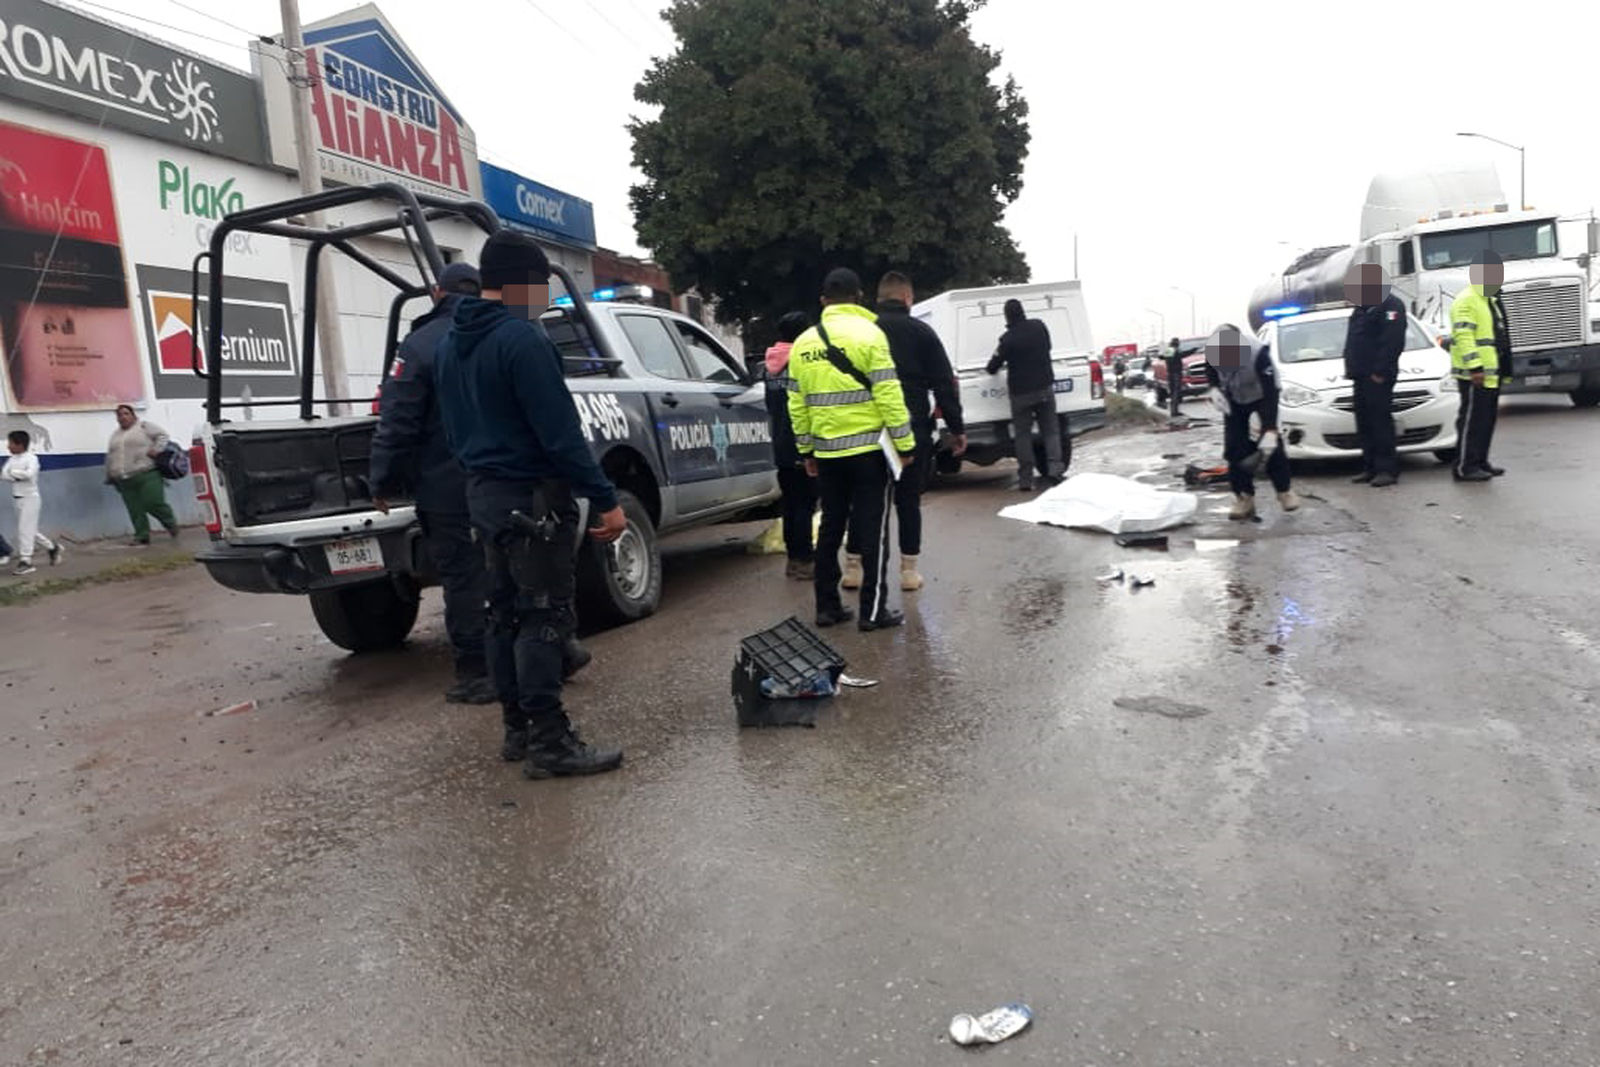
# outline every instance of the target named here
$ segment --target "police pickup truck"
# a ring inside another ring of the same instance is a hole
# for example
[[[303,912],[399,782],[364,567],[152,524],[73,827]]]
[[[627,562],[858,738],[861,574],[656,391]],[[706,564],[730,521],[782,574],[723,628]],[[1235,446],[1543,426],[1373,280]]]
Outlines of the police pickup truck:
[[[729,519],[767,505],[779,497],[763,394],[744,369],[713,337],[685,316],[647,305],[591,302],[579,295],[562,298],[541,320],[561,355],[586,438],[618,491],[627,524],[621,539],[605,547],[583,536],[578,543],[578,612],[587,625],[619,624],[650,615],[659,604],[662,577],[657,534]],[[411,506],[376,511],[366,477],[375,416],[316,417],[310,369],[313,329],[307,322],[302,396],[298,419],[230,421],[222,413],[245,402],[222,402],[220,368],[208,372],[207,420],[190,455],[197,494],[208,515],[212,545],[198,557],[219,584],[244,592],[306,594],[323,633],[338,646],[360,652],[401,643],[416,621],[420,589],[437,579]],[[400,230],[429,278],[443,265],[423,218],[465,217],[489,232],[499,223],[482,204],[438,200],[387,185],[337,190],[228,216],[215,231],[210,252],[211,308],[221,308],[222,258],[232,231],[296,235],[343,253],[396,284],[389,324],[386,369],[395,354],[402,305],[428,291],[360,253],[343,230],[310,229],[301,219],[320,208],[376,200],[388,206],[391,225],[364,224],[362,234]],[[300,305],[312,320],[317,301],[307,298]],[[308,266],[308,298],[316,285],[315,266]],[[218,333],[220,316],[206,320],[207,334]],[[569,293],[578,293],[571,279],[556,268]]]

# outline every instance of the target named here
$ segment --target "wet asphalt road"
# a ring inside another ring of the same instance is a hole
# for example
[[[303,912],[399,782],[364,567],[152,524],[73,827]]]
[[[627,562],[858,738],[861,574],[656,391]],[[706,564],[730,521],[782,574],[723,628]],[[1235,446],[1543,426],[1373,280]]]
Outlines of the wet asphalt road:
[[[716,548],[722,529],[670,560],[664,610],[651,621],[593,637],[596,662],[569,693],[585,733],[627,746],[626,770],[597,779],[531,784],[496,759],[496,711],[442,705],[447,668],[435,595],[408,651],[351,659],[321,640],[302,601],[227,594],[197,572],[73,593],[0,612],[0,1064],[937,1064],[973,1056],[1025,1064],[1590,1064],[1598,1062],[1600,821],[1599,619],[1593,534],[1600,414],[1536,398],[1507,405],[1495,455],[1512,473],[1490,486],[1457,486],[1430,460],[1411,460],[1398,490],[1351,487],[1341,466],[1301,474],[1307,509],[1244,528],[1217,518],[1175,533],[1170,553],[1118,549],[1103,535],[1030,526],[994,517],[1014,497],[1000,471],[970,473],[928,499],[927,586],[904,632],[837,635],[852,672],[884,683],[840,698],[815,730],[736,731],[727,684],[737,638],[810,607],[807,589],[782,582],[782,560]],[[1205,429],[1082,440],[1075,469],[1125,473],[1180,464],[1219,436]],[[948,1045],[949,1016],[1020,999],[1037,1012],[1030,1032],[979,1054]],[[1179,720],[1113,706],[1116,697],[1178,698],[1210,713]],[[1157,581],[1139,592],[1093,580],[1108,565],[1133,562]],[[1242,537],[1239,547],[1195,549],[1194,538]],[[205,715],[249,699],[254,711]]]

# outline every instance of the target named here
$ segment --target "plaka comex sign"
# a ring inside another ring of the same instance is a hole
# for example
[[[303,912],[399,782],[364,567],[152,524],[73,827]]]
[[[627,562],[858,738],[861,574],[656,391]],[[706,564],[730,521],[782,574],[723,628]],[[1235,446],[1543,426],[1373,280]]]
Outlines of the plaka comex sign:
[[[367,5],[307,26],[304,35],[310,80],[312,120],[323,178],[348,185],[392,180],[418,191],[456,197],[481,198],[481,183],[473,133],[375,6]],[[254,46],[266,100],[269,136],[274,162],[293,169],[297,163],[293,129],[293,100],[280,49],[266,43]]]
[[[252,163],[265,162],[257,84],[249,77],[146,39],[125,29],[35,0],[5,0],[0,5],[0,94],[125,130]]]

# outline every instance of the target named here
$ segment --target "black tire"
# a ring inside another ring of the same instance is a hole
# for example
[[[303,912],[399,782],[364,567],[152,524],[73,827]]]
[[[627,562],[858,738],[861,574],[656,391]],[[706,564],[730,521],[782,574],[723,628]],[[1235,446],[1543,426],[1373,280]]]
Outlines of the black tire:
[[[659,606],[662,586],[661,554],[655,528],[646,508],[631,492],[619,491],[619,501],[628,525],[619,541],[611,545],[602,545],[587,538],[580,549],[577,564],[578,615],[586,627],[607,627],[633,622],[653,614]]]
[[[1579,408],[1588,408],[1600,405],[1600,389],[1581,388],[1572,391],[1568,394],[1572,404]]]
[[[1456,449],[1438,449],[1433,451],[1434,456],[1440,463],[1447,464],[1455,463],[1458,453]]]
[[[1066,416],[1058,418],[1061,438],[1061,458],[1063,475],[1071,468],[1073,444]],[[1035,438],[1033,445],[1036,471],[1047,471],[1047,458],[1043,442]]]
[[[413,592],[409,594],[392,580],[386,580],[315,591],[309,594],[314,616],[323,633],[336,645],[353,653],[362,653],[397,647],[403,643],[415,624],[419,608],[419,597]]]

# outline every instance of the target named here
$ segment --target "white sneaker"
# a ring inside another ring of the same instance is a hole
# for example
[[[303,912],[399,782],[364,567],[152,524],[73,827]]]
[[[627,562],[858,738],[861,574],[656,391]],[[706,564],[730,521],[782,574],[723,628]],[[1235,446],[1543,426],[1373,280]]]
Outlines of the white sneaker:
[[[1292,512],[1298,510],[1301,506],[1301,499],[1292,489],[1278,493],[1277,497],[1282,509],[1286,512]]]
[[[841,584],[844,589],[851,590],[857,590],[861,588],[864,578],[861,555],[847,554]]]
[[[1235,500],[1228,513],[1229,520],[1239,521],[1251,519],[1256,516],[1256,508],[1254,496],[1236,493]]]

